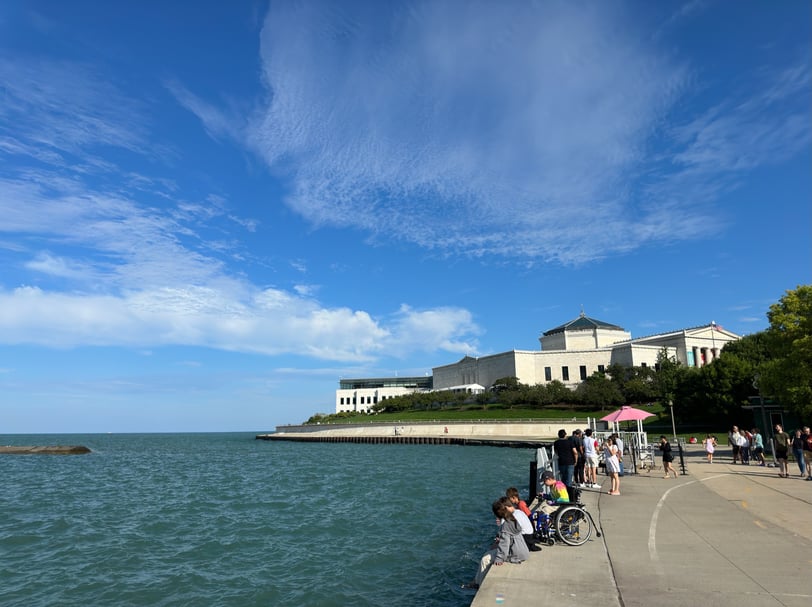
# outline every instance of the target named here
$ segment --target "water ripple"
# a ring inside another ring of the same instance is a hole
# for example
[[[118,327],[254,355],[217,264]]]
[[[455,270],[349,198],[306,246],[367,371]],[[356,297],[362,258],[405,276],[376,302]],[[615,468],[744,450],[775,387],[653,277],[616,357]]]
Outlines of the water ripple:
[[[532,452],[526,450],[440,446],[266,443],[244,434],[104,435],[58,437],[61,444],[86,444],[94,450],[90,456],[6,456],[0,462],[6,489],[0,496],[0,550],[10,556],[0,566],[4,607],[51,605],[150,606],[210,605],[242,607],[293,604],[311,606],[397,606],[458,607],[470,604],[470,595],[459,591],[459,584],[469,579],[493,531],[489,503],[510,484],[525,489]],[[13,437],[17,444],[55,444],[55,436],[43,437]]]

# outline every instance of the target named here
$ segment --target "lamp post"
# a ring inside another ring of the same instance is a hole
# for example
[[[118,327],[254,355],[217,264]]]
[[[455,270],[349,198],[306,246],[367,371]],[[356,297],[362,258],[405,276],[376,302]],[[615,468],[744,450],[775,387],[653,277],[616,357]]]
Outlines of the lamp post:
[[[675,421],[673,407],[673,400],[669,398],[668,405],[669,405],[672,424],[672,428],[673,436],[675,443],[677,442],[677,438],[675,426]]]
[[[768,436],[772,431],[772,429],[768,427],[767,423],[763,396],[760,391],[759,384],[760,378],[760,374],[756,373],[753,380],[752,385],[758,393],[759,405],[761,410],[761,414],[763,430],[763,436]],[[771,455],[775,458],[774,445],[774,441],[768,438],[770,451]]]

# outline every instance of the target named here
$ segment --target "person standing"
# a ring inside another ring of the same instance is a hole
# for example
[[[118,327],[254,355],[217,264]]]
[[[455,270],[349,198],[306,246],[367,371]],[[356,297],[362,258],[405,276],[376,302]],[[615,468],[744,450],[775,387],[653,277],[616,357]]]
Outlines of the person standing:
[[[740,433],[740,457],[742,465],[749,465],[750,457],[750,451],[751,445],[750,440],[750,436],[749,431],[745,430]]]
[[[573,432],[572,440],[578,456],[575,464],[574,473],[574,485],[580,487],[586,487],[585,472],[585,466],[584,443],[582,432],[579,428]]]
[[[803,453],[805,463],[806,473],[806,481],[812,481],[812,434],[809,426],[804,426],[802,436],[804,438]]]
[[[584,445],[585,475],[587,486],[593,488],[601,488],[597,481],[597,469],[599,464],[598,447],[598,442],[592,436],[593,432],[591,428],[587,428],[584,433],[585,435],[583,439]]]
[[[660,438],[660,443],[658,447],[662,453],[662,461],[666,479],[670,478],[670,473],[674,473],[674,478],[678,478],[678,472],[672,467],[673,458],[674,460],[671,446],[667,439],[663,434]]]
[[[739,428],[734,425],[728,435],[728,444],[732,447],[733,463],[738,463],[740,456],[741,436],[739,432]]]
[[[572,440],[568,437],[565,429],[558,430],[558,439],[553,443],[553,449],[558,458],[558,467],[560,475],[560,480],[568,487],[572,486],[574,469],[578,456],[576,448]]]
[[[758,427],[752,429],[754,452],[754,456],[759,463],[760,466],[764,467],[766,464],[763,453],[764,453],[764,449],[763,438]]]
[[[619,480],[620,464],[617,456],[618,450],[615,444],[615,439],[610,436],[603,444],[604,460],[606,467],[606,473],[610,476],[611,482],[611,488],[608,495],[620,495],[619,486],[620,482]]]
[[[776,424],[774,437],[775,443],[775,458],[779,466],[779,476],[783,478],[788,478],[788,450],[792,441],[789,435],[785,432],[784,432],[781,424]]]
[[[624,456],[624,443],[622,439],[616,432],[613,436],[615,445],[617,449],[617,456],[619,464],[619,476],[623,476],[625,472],[623,460]]]
[[[709,433],[706,438],[703,442],[704,448],[707,455],[707,462],[711,465],[713,462],[713,457],[715,450],[716,445],[716,441],[714,437]]]
[[[806,477],[806,465],[803,451],[805,442],[802,431],[800,429],[796,429],[793,437],[791,440],[791,447],[793,455],[800,471],[800,477]]]

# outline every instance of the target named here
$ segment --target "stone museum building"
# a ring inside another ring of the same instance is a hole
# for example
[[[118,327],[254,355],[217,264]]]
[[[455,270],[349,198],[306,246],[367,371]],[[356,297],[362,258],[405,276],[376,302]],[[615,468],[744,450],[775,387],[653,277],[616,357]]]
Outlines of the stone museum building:
[[[740,336],[724,329],[715,323],[637,338],[621,327],[588,317],[582,312],[579,317],[545,332],[539,337],[540,350],[515,350],[479,357],[466,356],[457,362],[433,368],[431,377],[415,377],[341,380],[336,395],[336,411],[365,411],[381,400],[417,391],[440,390],[462,391],[473,394],[487,390],[500,378],[515,377],[523,384],[531,385],[542,384],[557,380],[573,389],[595,372],[601,372],[614,363],[626,366],[655,366],[659,352],[664,348],[684,366],[700,367],[713,361],[728,342],[739,340]]]

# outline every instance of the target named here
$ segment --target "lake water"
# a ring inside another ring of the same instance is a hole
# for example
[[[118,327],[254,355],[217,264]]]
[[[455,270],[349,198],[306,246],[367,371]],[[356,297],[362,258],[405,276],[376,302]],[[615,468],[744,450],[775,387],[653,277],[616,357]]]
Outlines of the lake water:
[[[470,604],[473,594],[459,585],[470,580],[496,529],[489,504],[513,484],[526,496],[532,450],[485,447],[274,442],[258,441],[249,433],[165,434],[1,436],[0,444],[81,444],[92,448],[93,454],[76,456],[0,456],[3,485],[0,498],[0,602],[4,607],[48,605],[139,606],[213,605],[222,606],[395,606],[458,607]]]

